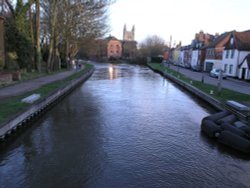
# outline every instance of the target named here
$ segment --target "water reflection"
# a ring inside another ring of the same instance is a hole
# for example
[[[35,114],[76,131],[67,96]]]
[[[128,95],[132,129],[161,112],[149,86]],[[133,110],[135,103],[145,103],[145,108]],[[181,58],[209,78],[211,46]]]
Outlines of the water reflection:
[[[111,80],[116,79],[118,75],[117,70],[114,66],[115,65],[109,64],[108,71],[109,75],[109,79]]]
[[[5,150],[0,152],[0,186],[6,187],[127,187],[249,187],[250,168],[249,159],[209,139],[200,133],[200,120],[214,111],[207,104],[200,101],[179,88],[174,84],[145,67],[129,65],[96,64],[96,70],[94,76],[53,109],[43,118]]]

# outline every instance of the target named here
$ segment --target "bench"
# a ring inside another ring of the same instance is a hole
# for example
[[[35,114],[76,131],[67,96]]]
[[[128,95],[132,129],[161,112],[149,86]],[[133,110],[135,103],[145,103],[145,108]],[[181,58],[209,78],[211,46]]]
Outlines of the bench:
[[[40,94],[33,94],[21,100],[23,102],[28,103],[32,103],[39,99],[41,97]]]

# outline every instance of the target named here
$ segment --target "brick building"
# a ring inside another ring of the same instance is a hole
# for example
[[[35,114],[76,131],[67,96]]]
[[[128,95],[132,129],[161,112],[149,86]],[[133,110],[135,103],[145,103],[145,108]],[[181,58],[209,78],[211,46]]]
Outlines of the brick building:
[[[222,60],[225,43],[226,44],[230,38],[232,31],[230,32],[226,32],[222,34],[217,37],[207,46],[206,47],[206,55],[204,63],[204,70],[208,72],[212,70],[212,68],[222,68]]]
[[[111,36],[106,39],[107,41],[107,57],[108,59],[113,58],[121,58],[122,56],[122,42],[114,37]]]
[[[203,43],[204,47],[205,46],[209,45],[214,39],[216,37],[210,34],[206,33],[205,33],[201,30],[200,32],[195,34],[195,39],[193,40]]]
[[[97,45],[96,54],[97,58],[106,59],[104,58],[113,59],[118,59],[122,58],[127,60],[131,60],[132,59],[136,56],[137,48],[137,43],[134,39],[135,33],[135,29],[134,25],[131,31],[127,31],[126,26],[125,24],[123,31],[123,40],[120,40],[112,36],[110,36],[104,39],[100,39],[97,41]]]

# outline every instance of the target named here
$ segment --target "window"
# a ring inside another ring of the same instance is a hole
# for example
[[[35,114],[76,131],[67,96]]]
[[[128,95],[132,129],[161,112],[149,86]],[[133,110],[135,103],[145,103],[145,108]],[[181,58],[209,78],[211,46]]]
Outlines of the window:
[[[226,58],[228,58],[229,54],[229,50],[226,50]]]
[[[231,52],[231,59],[235,58],[234,57],[234,54],[235,50],[233,49]]]
[[[229,68],[229,74],[232,74],[233,70],[233,65],[230,65]]]
[[[230,44],[233,45],[234,43],[234,38],[231,38],[230,40]]]
[[[110,53],[112,54],[113,52],[111,49]]]
[[[227,70],[228,65],[226,63],[224,66],[224,71],[226,74]]]

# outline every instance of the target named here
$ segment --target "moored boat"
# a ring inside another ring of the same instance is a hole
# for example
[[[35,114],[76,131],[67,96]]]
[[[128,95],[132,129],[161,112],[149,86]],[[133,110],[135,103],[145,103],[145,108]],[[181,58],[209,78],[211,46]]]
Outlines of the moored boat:
[[[236,116],[228,111],[225,110],[206,117],[202,119],[201,125],[201,129],[205,134],[211,138],[213,138],[226,145],[242,152],[246,153],[250,153],[250,127],[246,124],[245,123],[240,121]]]

